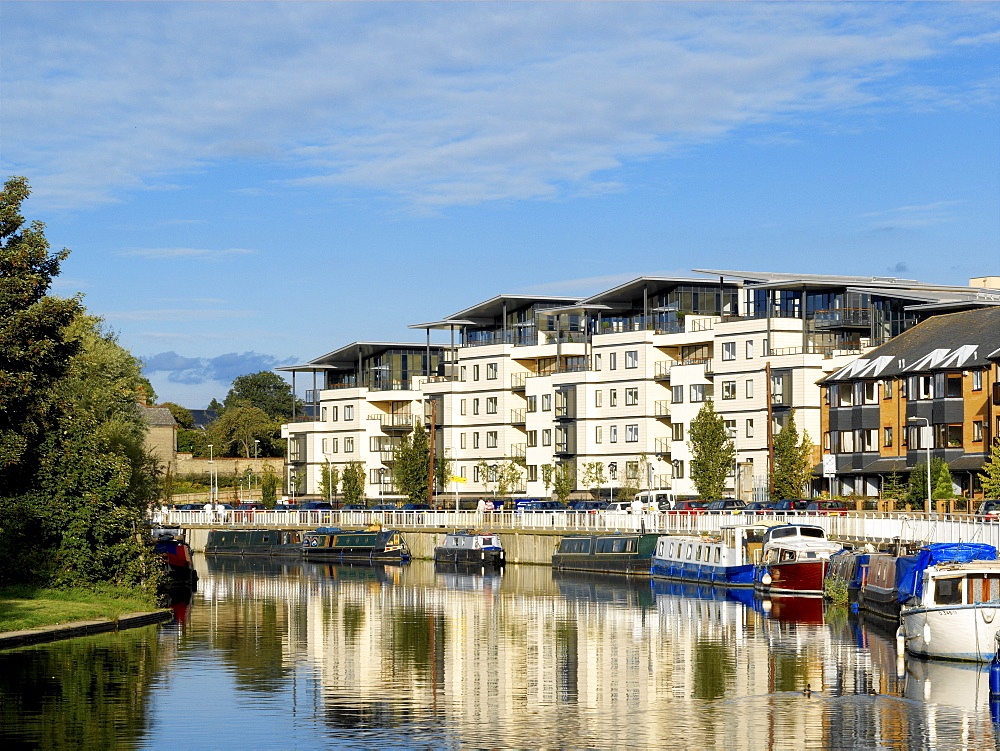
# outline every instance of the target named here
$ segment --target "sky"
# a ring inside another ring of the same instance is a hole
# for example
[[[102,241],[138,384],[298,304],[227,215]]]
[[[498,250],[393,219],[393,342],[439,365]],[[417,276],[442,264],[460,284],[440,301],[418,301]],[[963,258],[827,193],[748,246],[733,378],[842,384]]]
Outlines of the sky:
[[[0,3],[0,113],[2,174],[27,176],[34,190],[22,213],[44,222],[51,246],[72,250],[52,290],[59,295],[83,294],[84,303],[141,360],[159,398],[197,409],[224,397],[237,375],[305,362],[355,341],[425,341],[409,324],[437,320],[498,294],[591,295],[642,275],[692,275],[691,268],[891,276],[950,284],[1000,272],[1000,3],[277,2],[6,2]]]

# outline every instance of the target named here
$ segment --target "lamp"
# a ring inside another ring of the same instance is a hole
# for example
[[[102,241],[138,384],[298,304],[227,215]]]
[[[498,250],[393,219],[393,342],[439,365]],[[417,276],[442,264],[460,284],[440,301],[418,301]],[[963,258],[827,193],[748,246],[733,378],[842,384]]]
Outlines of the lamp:
[[[930,513],[932,505],[931,468],[931,442],[930,428],[931,424],[928,418],[915,416],[908,418],[908,422],[922,421],[926,425],[928,432],[928,436],[925,447],[926,451],[927,492],[927,496],[925,506],[925,512]]]

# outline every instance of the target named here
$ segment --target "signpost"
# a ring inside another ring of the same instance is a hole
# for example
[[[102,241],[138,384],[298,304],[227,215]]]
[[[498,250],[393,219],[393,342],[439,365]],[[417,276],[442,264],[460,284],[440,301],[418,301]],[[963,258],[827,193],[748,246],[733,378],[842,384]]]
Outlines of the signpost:
[[[460,483],[466,483],[467,479],[463,477],[451,475],[449,479],[454,483],[455,506],[455,510],[459,512],[458,485]]]

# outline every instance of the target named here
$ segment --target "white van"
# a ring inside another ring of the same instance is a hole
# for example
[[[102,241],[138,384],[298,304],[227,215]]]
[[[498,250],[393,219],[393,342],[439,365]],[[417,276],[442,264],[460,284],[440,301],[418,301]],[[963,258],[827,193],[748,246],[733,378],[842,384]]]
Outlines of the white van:
[[[672,509],[675,501],[675,495],[669,491],[661,490],[648,490],[637,493],[635,497],[643,503],[643,507],[651,512],[657,512],[668,511]]]

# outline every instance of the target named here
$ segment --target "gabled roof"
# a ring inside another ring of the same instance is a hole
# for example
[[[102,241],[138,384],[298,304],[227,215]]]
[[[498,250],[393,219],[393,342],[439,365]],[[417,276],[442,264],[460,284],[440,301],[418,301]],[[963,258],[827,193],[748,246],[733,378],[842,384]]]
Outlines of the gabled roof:
[[[926,320],[842,368],[824,380],[825,383],[881,378],[946,370],[958,370],[984,367],[990,364],[990,355],[1000,347],[1000,307],[989,307],[936,316]]]
[[[141,404],[137,404],[140,414],[147,424],[152,427],[172,427],[178,425],[168,407],[149,407]]]

